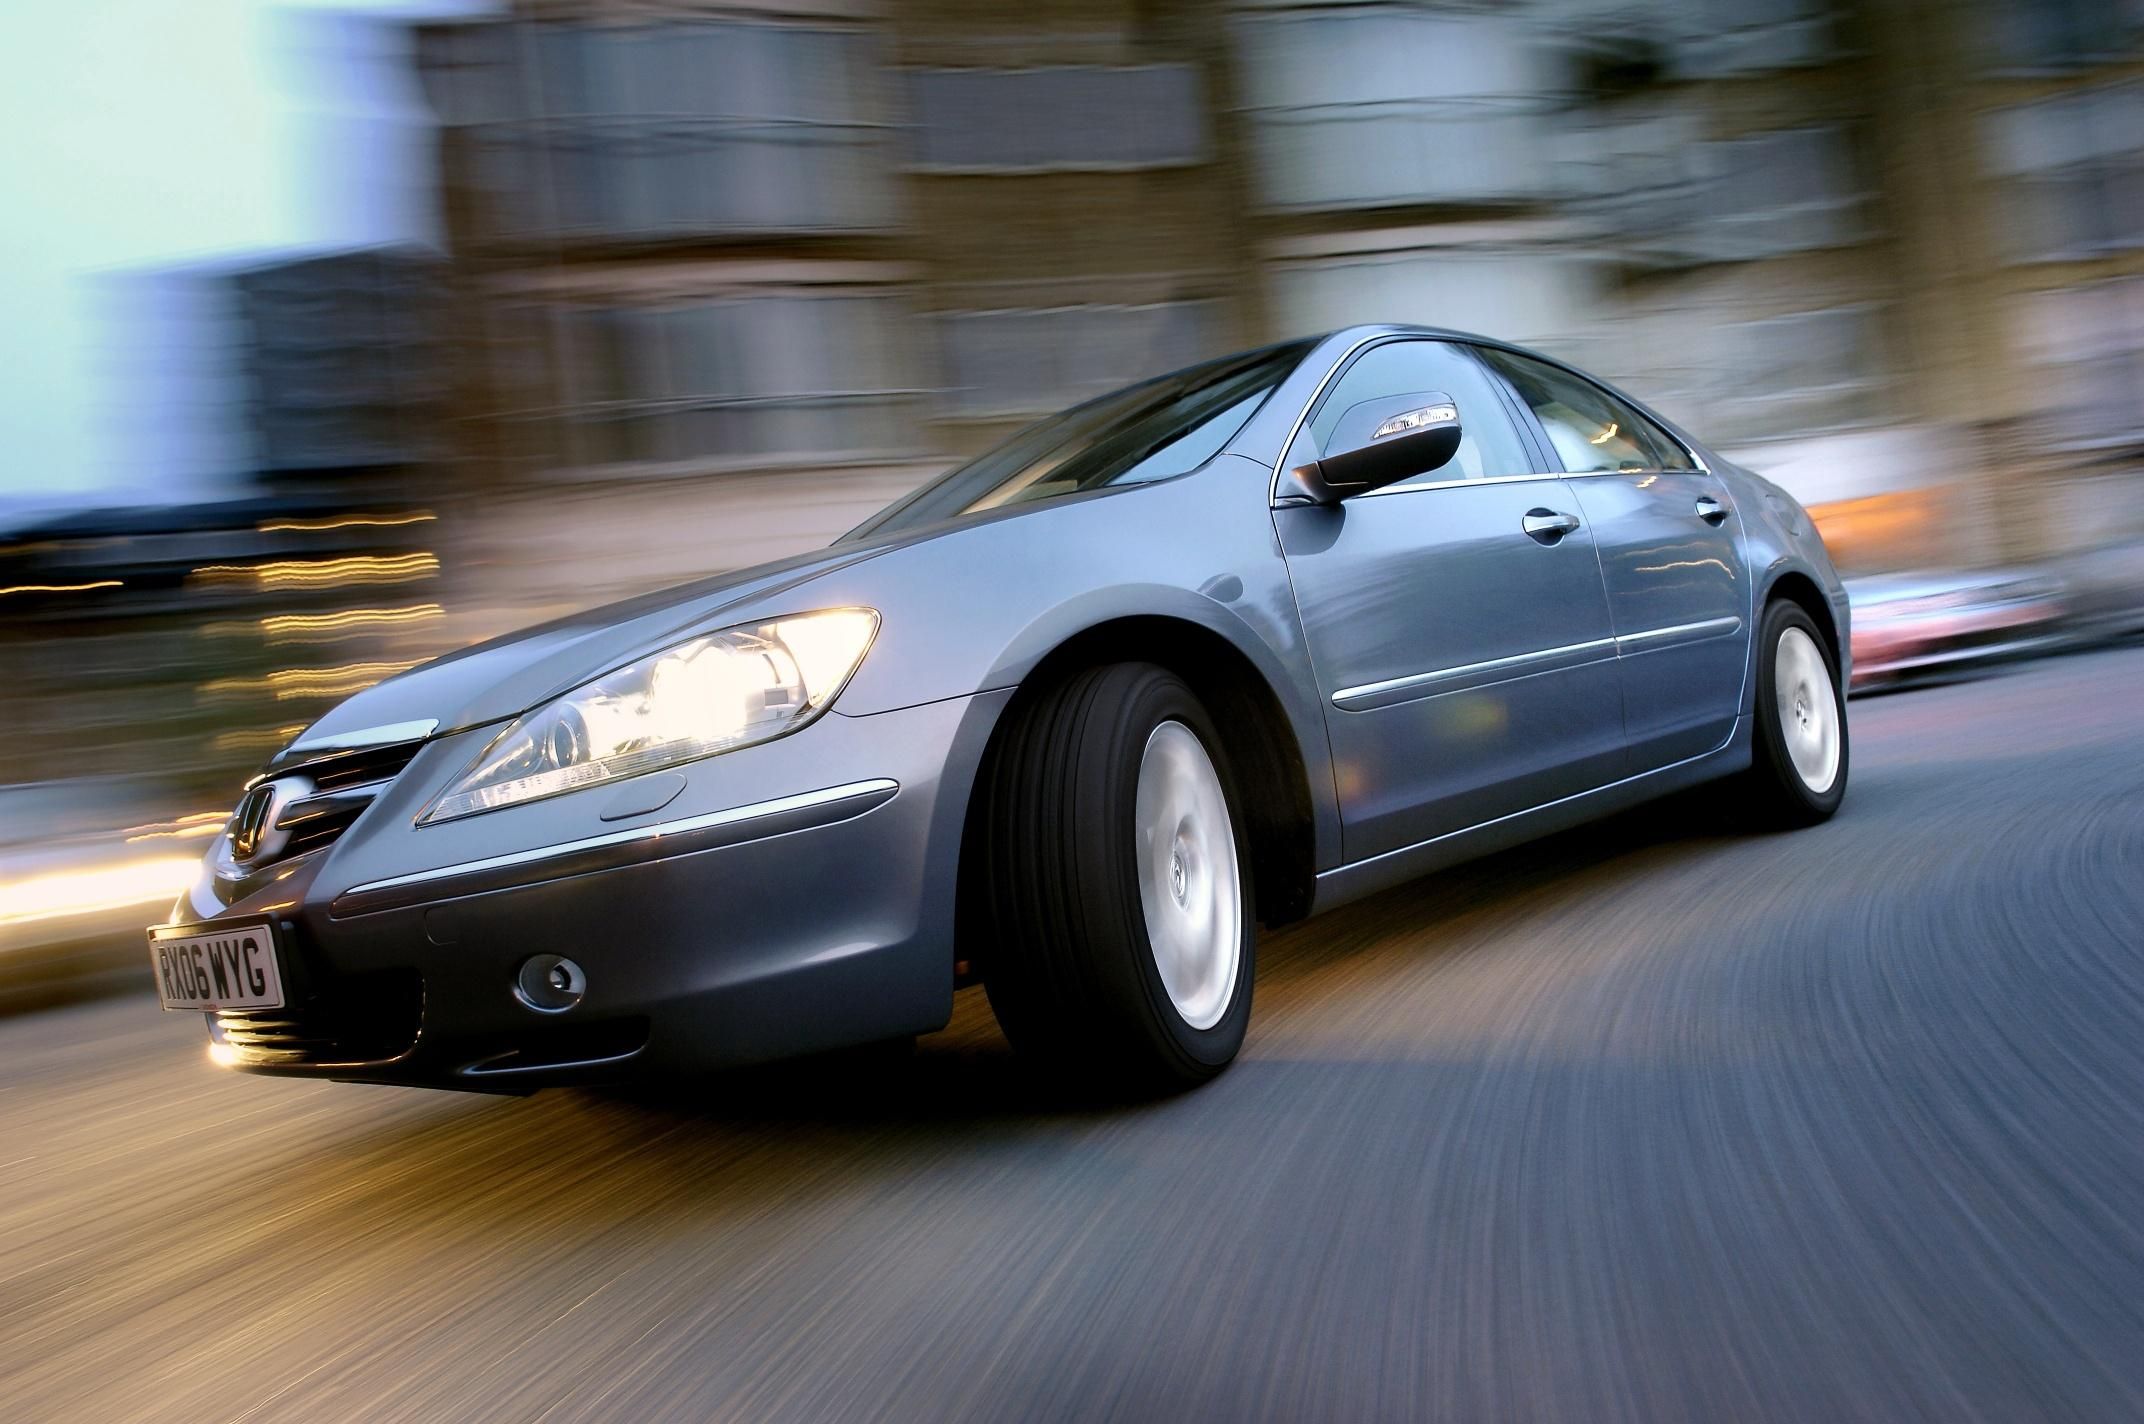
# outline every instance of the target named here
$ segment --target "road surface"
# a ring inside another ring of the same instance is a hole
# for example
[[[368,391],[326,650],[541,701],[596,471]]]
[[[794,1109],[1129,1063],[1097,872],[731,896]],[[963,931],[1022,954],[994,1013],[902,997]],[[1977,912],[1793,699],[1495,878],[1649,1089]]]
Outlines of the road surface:
[[[1262,941],[1256,1017],[1242,1062],[1208,1089],[1136,1110],[1053,1110],[1026,1095],[978,995],[905,1069],[748,1076],[659,1103],[561,1091],[515,1101],[239,1078],[208,1067],[200,1023],[132,997],[0,1021],[0,1416],[17,1421],[868,1420],[2115,1420],[2144,1418],[2144,649],[2056,659],[1978,681],[1855,702],[1853,787],[1835,823],[1789,836],[1735,835],[1688,803],[1630,816],[1422,883]]]

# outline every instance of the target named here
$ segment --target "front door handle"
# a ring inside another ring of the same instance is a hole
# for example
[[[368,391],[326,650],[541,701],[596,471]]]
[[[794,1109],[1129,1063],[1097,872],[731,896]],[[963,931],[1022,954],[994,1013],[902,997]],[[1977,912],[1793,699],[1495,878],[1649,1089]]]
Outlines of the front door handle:
[[[1545,545],[1555,545],[1566,535],[1578,529],[1581,523],[1579,516],[1537,507],[1527,512],[1522,519],[1522,529],[1528,536]]]
[[[1695,505],[1695,512],[1700,518],[1708,523],[1716,526],[1724,522],[1730,511],[1721,501],[1708,495],[1697,498]]]

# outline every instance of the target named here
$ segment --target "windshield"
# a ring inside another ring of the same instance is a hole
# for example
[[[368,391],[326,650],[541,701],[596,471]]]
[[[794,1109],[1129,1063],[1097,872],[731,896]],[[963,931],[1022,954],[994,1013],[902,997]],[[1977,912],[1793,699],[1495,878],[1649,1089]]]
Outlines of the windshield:
[[[1102,488],[1152,482],[1188,472],[1210,460],[1241,429],[1276,386],[1296,367],[1313,343],[1299,342],[1236,355],[1196,366],[1106,395],[1040,422],[898,502],[843,537],[841,542],[920,526],[1001,507]]]

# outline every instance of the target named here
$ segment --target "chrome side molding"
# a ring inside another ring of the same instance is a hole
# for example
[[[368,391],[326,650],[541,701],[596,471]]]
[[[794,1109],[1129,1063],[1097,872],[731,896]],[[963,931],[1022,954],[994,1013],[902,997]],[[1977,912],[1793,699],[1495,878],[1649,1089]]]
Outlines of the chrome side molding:
[[[1739,616],[1728,616],[1551,648],[1339,689],[1330,697],[1334,706],[1345,711],[1364,711],[1413,700],[1482,687],[1513,679],[1564,670],[1612,658],[1668,649],[1733,635],[1744,626]]]
[[[1333,705],[1345,711],[1362,711],[1429,696],[1470,689],[1516,678],[1576,667],[1616,656],[1616,640],[1609,637],[1365,684],[1338,690],[1332,696]]]
[[[1646,630],[1616,638],[1618,653],[1647,652],[1688,645],[1734,634],[1742,628],[1743,620],[1736,615]]]

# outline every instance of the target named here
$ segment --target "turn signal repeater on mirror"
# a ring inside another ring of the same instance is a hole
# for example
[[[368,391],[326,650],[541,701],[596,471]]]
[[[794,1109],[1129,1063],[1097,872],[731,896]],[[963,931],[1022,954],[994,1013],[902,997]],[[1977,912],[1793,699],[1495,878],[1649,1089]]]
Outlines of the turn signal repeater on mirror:
[[[1407,411],[1387,419],[1372,433],[1373,440],[1424,428],[1428,426],[1457,420],[1456,406],[1449,404],[1439,404]]]
[[[1454,457],[1463,441],[1463,430],[1455,400],[1443,392],[1416,392],[1398,397],[1359,402],[1340,415],[1326,440],[1326,455],[1293,468],[1289,473],[1300,495],[1313,503],[1328,505],[1439,469]]]

